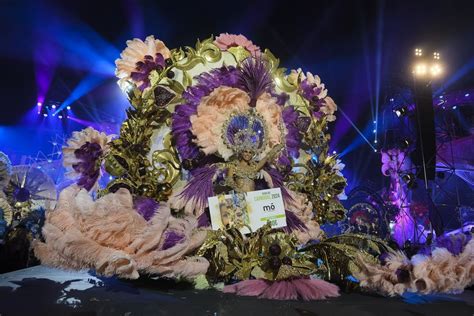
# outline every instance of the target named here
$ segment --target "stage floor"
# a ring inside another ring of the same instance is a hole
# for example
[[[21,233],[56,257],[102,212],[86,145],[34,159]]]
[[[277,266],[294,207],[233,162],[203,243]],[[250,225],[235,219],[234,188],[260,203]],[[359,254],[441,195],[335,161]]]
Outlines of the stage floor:
[[[0,315],[132,315],[272,315],[276,316],[291,315],[343,315],[348,316],[377,315],[448,315],[453,316],[474,315],[474,291],[469,290],[460,295],[444,297],[450,300],[446,300],[422,304],[409,304],[400,299],[388,298],[357,294],[343,294],[340,298],[323,301],[304,302],[296,301],[271,301],[225,294],[215,291],[196,291],[186,284],[169,281],[147,279],[132,281],[124,281],[113,278],[99,278],[87,272],[70,272],[38,266],[0,275]]]

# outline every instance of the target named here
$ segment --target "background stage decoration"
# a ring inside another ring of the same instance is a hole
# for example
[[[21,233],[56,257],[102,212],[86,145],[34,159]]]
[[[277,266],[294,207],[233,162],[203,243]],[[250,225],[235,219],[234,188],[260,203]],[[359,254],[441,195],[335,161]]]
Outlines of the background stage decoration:
[[[0,152],[0,260],[0,271],[7,271],[24,268],[37,264],[31,248],[31,240],[41,238],[43,232],[41,232],[45,219],[45,210],[54,209],[57,195],[55,184],[49,176],[40,169],[25,165],[12,166],[7,156]]]
[[[197,288],[217,287],[223,283],[225,292],[275,299],[323,299],[337,296],[339,289],[365,288],[389,295],[412,291],[453,291],[472,284],[473,268],[467,268],[456,275],[456,282],[440,286],[437,278],[420,276],[418,267],[437,268],[448,260],[453,271],[473,257],[472,241],[455,255],[445,253],[441,246],[411,259],[379,238],[369,235],[371,227],[327,238],[321,228],[320,224],[337,222],[346,219],[346,212],[340,200],[344,195],[346,180],[341,172],[344,166],[336,154],[330,155],[328,125],[336,119],[337,106],[319,77],[300,69],[289,72],[279,66],[279,61],[268,49],[262,50],[242,35],[223,34],[196,43],[195,47],[171,49],[152,36],[131,40],[116,62],[119,87],[128,95],[131,105],[117,137],[113,138],[90,128],[74,134],[63,150],[64,164],[78,180],[76,184],[64,190],[54,211],[48,210],[43,231],[44,239],[35,241],[35,252],[44,264],[74,269],[91,268],[102,274],[134,279],[144,274],[193,279]],[[208,197],[262,190],[279,187],[282,195],[287,227],[272,230],[270,223],[247,235],[241,233],[237,224],[217,230],[210,229]],[[105,170],[112,179],[105,188],[99,188],[97,182]],[[354,211],[351,215],[361,228],[364,214]],[[373,233],[384,237],[388,228],[376,226]]]

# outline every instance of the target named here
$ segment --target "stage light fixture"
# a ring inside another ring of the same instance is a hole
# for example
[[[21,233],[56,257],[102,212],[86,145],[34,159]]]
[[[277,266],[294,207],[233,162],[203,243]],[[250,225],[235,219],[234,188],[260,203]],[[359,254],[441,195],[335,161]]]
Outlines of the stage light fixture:
[[[418,76],[423,76],[427,74],[427,67],[425,63],[418,63],[417,65],[416,63],[414,70],[414,74]]]
[[[374,143],[377,144],[378,142],[377,138],[376,140],[375,138]]]
[[[377,153],[377,149],[374,149],[374,152]]]
[[[457,109],[457,105],[456,105],[452,107],[453,110]]]
[[[471,94],[467,93],[466,92],[465,97],[469,97],[470,95]]]
[[[417,184],[415,175],[412,173],[407,173],[402,176],[402,179],[406,184],[408,188],[413,189],[417,187]]]
[[[404,139],[401,143],[402,150],[403,149],[408,149],[410,147],[411,143],[408,139]]]
[[[63,116],[61,115],[58,116],[59,119],[63,119]]]
[[[51,107],[52,109],[56,109],[56,105],[53,104]]]
[[[37,102],[37,106],[40,107],[42,106],[42,102]]]
[[[71,107],[69,106],[66,107],[67,110],[71,110]]]
[[[48,117],[48,114],[46,113],[43,114],[44,117]]]
[[[433,54],[433,58],[437,60],[441,59],[440,58],[440,54],[438,52],[434,52]]]
[[[375,130],[374,128],[373,133],[376,133],[376,129]]]
[[[415,56],[422,56],[422,49],[416,48],[415,51]]]
[[[438,64],[434,64],[433,66],[432,64],[430,71],[432,76],[435,77],[439,76],[442,72],[442,69],[440,65]]]
[[[406,106],[404,106],[399,108],[395,110],[394,109],[394,113],[398,116],[396,117],[401,117],[406,115],[408,112],[408,110]]]

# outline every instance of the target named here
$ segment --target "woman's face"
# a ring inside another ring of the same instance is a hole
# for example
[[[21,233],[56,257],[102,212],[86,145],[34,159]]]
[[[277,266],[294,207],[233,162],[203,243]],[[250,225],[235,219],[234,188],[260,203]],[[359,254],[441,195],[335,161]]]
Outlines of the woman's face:
[[[251,160],[252,160],[253,156],[253,152],[249,150],[244,150],[241,155],[242,159],[247,162]]]
[[[220,212],[222,224],[225,226],[231,223],[231,214],[229,209],[226,204],[222,204],[220,207]]]

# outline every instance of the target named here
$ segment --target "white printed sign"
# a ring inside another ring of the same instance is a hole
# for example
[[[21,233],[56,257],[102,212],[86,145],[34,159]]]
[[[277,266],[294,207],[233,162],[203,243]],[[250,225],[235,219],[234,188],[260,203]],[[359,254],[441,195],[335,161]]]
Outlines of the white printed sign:
[[[254,231],[263,226],[269,221],[274,229],[287,226],[286,220],[285,209],[280,188],[271,189],[248,192],[244,194],[221,195],[208,198],[212,228],[215,230],[222,228],[228,225],[236,227],[244,234]]]

